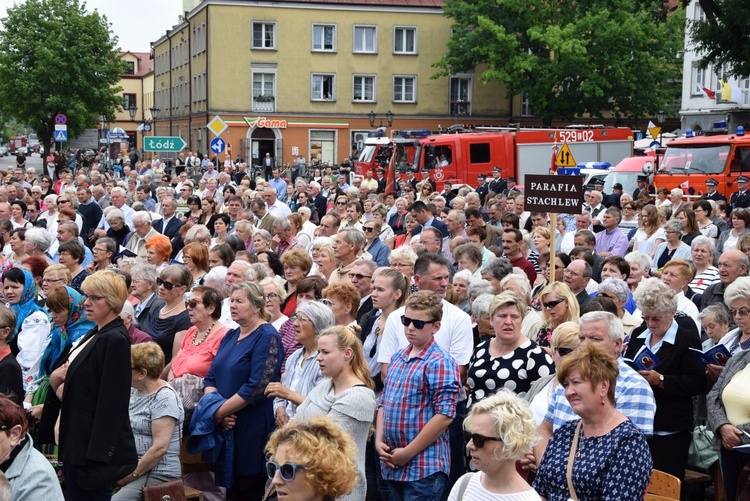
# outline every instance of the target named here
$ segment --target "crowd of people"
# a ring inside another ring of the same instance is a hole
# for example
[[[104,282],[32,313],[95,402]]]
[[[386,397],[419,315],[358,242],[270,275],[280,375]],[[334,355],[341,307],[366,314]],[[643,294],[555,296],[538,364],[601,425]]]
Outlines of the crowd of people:
[[[2,464],[15,499],[93,499],[141,500],[147,488],[176,482],[202,491],[207,500],[259,500],[275,491],[279,499],[416,500],[642,499],[653,468],[684,478],[695,427],[705,424],[712,436],[729,498],[747,487],[737,483],[748,456],[736,447],[750,443],[750,337],[750,212],[714,197],[653,196],[646,177],[634,194],[603,195],[601,185],[586,192],[583,214],[559,215],[553,228],[547,213],[525,211],[522,191],[496,169],[473,189],[406,175],[390,188],[382,170],[355,175],[348,166],[251,172],[243,162],[193,161],[190,153],[172,169],[158,161],[123,157],[120,178],[93,163],[73,173],[62,168],[57,179],[18,169],[0,177],[0,235],[4,305],[0,310],[0,426]]]

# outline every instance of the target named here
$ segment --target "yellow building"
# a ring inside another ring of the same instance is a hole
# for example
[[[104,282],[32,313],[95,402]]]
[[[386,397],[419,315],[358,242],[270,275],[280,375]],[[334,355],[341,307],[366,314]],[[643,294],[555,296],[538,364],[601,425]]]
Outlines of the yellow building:
[[[115,121],[106,125],[111,130],[119,128],[126,132],[128,144],[135,145],[140,149],[142,145],[143,131],[139,130],[139,126],[151,119],[149,108],[153,105],[153,74],[151,54],[146,52],[128,52],[120,52],[121,57],[127,64],[126,73],[121,76],[118,86],[122,87],[123,109],[115,114]],[[135,108],[135,114],[132,118],[129,108]],[[122,143],[124,148],[126,143]]]
[[[335,163],[356,152],[358,141],[381,124],[387,128],[386,134],[403,129],[428,129],[434,131],[459,123],[504,124],[525,112],[519,97],[509,101],[498,83],[483,83],[472,73],[432,79],[437,70],[432,66],[445,52],[453,21],[444,16],[441,0],[393,0],[382,2],[331,0],[314,3],[299,1],[260,1],[244,3],[230,0],[206,0],[197,4],[192,0],[194,8],[153,45],[154,71],[154,105],[158,110],[153,135],[183,137],[192,151],[210,153],[211,140],[218,136],[227,147],[233,158],[240,156],[256,164],[269,152],[278,164],[291,163],[301,156],[309,163],[316,161]],[[227,126],[206,127],[217,115]]]

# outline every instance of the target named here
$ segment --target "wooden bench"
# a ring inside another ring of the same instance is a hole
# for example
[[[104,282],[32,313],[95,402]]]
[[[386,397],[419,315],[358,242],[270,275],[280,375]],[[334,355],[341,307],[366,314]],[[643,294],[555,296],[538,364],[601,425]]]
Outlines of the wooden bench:
[[[684,484],[700,484],[709,482],[713,482],[714,486],[714,501],[728,501],[724,487],[720,466],[718,461],[716,461],[710,470],[710,474],[703,473],[687,469],[685,471]]]
[[[189,487],[185,486],[184,489],[185,497],[187,500],[191,500],[204,501],[204,497],[202,491]]]

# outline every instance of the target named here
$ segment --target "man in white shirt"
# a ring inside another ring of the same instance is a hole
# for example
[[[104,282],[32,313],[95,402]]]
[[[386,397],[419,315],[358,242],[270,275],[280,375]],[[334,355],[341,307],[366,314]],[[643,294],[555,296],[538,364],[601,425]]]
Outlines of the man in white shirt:
[[[276,189],[268,185],[264,190],[264,197],[267,209],[270,214],[276,218],[285,218],[291,214],[291,208],[277,199],[277,193]]]

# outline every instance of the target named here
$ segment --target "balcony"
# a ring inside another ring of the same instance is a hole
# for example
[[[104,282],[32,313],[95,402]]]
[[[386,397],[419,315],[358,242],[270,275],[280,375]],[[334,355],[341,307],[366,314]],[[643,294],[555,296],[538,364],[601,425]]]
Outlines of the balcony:
[[[262,113],[275,112],[275,97],[272,95],[261,95],[253,98],[252,111]]]
[[[471,116],[471,101],[451,101],[450,106],[450,116]]]

